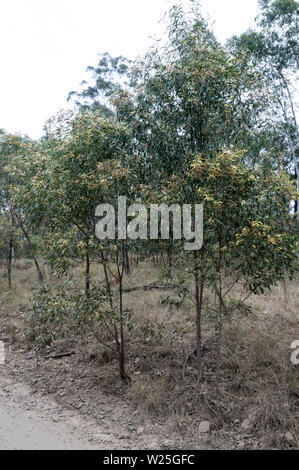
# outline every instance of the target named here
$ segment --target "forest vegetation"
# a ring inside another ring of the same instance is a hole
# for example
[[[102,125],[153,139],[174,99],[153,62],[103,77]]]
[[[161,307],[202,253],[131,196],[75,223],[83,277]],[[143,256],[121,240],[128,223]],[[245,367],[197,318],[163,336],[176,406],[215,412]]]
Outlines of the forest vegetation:
[[[97,386],[110,393],[121,393],[149,418],[163,416],[176,432],[190,436],[194,425],[205,418],[213,423],[217,448],[290,448],[298,446],[299,412],[299,369],[290,359],[292,341],[299,339],[298,256],[299,187],[298,130],[296,119],[296,75],[298,71],[298,2],[294,0],[259,0],[259,11],[254,28],[222,45],[217,41],[209,24],[202,16],[199,3],[193,0],[187,13],[178,3],[169,10],[166,41],[155,42],[144,57],[133,60],[101,53],[97,65],[88,67],[90,80],[68,95],[75,111],[60,111],[45,124],[43,137],[37,140],[0,131],[0,262],[4,272],[0,281],[0,313],[5,321],[5,334],[14,348],[33,350],[38,355],[61,353],[61,344],[69,345],[86,367],[96,364]],[[97,205],[105,202],[117,206],[118,196],[126,196],[128,204],[203,204],[203,245],[199,250],[185,251],[182,240],[98,239],[95,234]]]

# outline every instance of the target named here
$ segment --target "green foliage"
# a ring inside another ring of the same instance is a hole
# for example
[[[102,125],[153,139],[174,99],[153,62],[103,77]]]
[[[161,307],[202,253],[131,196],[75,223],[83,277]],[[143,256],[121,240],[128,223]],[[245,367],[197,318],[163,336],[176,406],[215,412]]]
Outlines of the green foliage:
[[[37,343],[39,348],[43,348],[51,344],[58,339],[65,338],[69,339],[86,332],[92,333],[97,341],[102,345],[113,348],[113,326],[119,322],[119,318],[115,311],[111,310],[108,293],[104,286],[98,286],[90,290],[87,296],[85,291],[79,288],[79,281],[74,279],[50,284],[45,283],[35,288],[31,299],[28,305],[30,317],[31,326],[27,333]],[[130,318],[128,313],[126,320],[130,327]]]
[[[111,57],[107,52],[101,55],[96,67],[90,66],[86,70],[92,74],[94,82],[93,84],[89,84],[85,81],[81,82],[81,86],[88,86],[80,92],[73,91],[69,93],[68,100],[74,100],[81,112],[96,110],[105,118],[112,118],[114,114],[113,108],[109,104],[109,97],[119,88],[120,84],[119,82],[128,74],[129,66],[129,61],[123,57]]]
[[[168,265],[164,265],[166,278],[171,282],[173,268],[184,273],[173,284],[173,294],[164,298],[164,304],[180,307],[189,296],[191,279],[193,284],[192,297],[196,304],[197,324],[197,362],[198,372],[201,352],[201,318],[204,286],[211,286],[218,302],[214,309],[219,337],[223,319],[231,318],[232,312],[244,310],[244,299],[235,300],[228,294],[237,282],[246,293],[259,293],[295,272],[296,224],[290,210],[290,201],[299,198],[285,168],[289,171],[297,168],[295,139],[297,132],[289,75],[297,63],[297,41],[296,36],[298,5],[292,0],[260,0],[261,12],[256,29],[230,41],[227,48],[219,44],[201,14],[197,2],[193,1],[191,14],[185,14],[180,6],[174,6],[169,13],[168,40],[164,46],[155,45],[144,58],[131,64],[122,57],[112,58],[107,54],[102,55],[96,67],[89,67],[95,81],[80,92],[71,92],[70,97],[75,99],[80,112],[60,112],[45,125],[45,138],[37,142],[0,133],[0,255],[26,237],[32,254],[38,249],[55,273],[64,276],[72,264],[85,263],[85,291],[81,290],[79,282],[70,281],[40,286],[35,293],[31,311],[32,333],[43,344],[49,344],[54,339],[89,329],[100,343],[112,347],[119,362],[121,378],[128,379],[125,369],[125,333],[133,328],[123,297],[124,283],[129,270],[128,251],[133,251],[143,257],[167,253]],[[95,236],[96,208],[101,202],[116,205],[118,196],[126,196],[128,203],[204,204],[204,245],[198,253],[182,252],[182,241],[139,241],[107,240],[102,243]],[[93,280],[89,267],[93,261],[101,264],[103,280]],[[144,338],[159,334],[149,323],[143,329]]]
[[[253,140],[259,140],[262,145],[259,149],[255,148],[253,159],[261,159],[263,150],[271,152],[274,158],[274,164],[282,166],[294,175],[297,180],[297,191],[299,188],[298,129],[296,111],[296,75],[298,71],[298,55],[299,51],[298,38],[298,25],[299,3],[294,0],[259,0],[260,14],[256,21],[256,29],[248,31],[240,36],[232,38],[229,42],[229,47],[233,54],[238,55],[242,52],[247,56],[248,63],[251,68],[268,79],[268,88],[272,96],[268,106],[267,117],[260,125],[262,131],[254,132]],[[295,213],[298,208],[298,200],[295,205]]]
[[[21,180],[21,184],[14,188],[14,197],[16,204],[20,205],[33,226],[39,227],[42,223],[43,237],[41,249],[44,256],[62,272],[66,269],[70,259],[84,259],[87,251],[94,253],[98,248],[98,242],[94,235],[95,223],[95,209],[98,204],[107,200],[107,188],[108,180],[103,177],[104,167],[115,165],[115,179],[119,177],[122,170],[121,161],[125,162],[129,151],[130,133],[126,126],[103,118],[99,112],[95,111],[73,117],[68,114],[60,117],[59,122],[51,132],[48,140],[40,144],[33,143],[22,156],[17,156],[7,170]]]

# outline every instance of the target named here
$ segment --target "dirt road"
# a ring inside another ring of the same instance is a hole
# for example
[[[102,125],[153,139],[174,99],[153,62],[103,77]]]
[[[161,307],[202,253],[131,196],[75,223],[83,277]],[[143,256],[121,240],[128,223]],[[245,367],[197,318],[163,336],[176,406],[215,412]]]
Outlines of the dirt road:
[[[99,425],[80,416],[69,410],[63,409],[52,400],[32,394],[29,387],[23,384],[13,383],[8,377],[0,379],[0,450],[38,450],[99,449],[124,448],[124,441],[118,441],[113,434],[102,432]]]
[[[66,437],[69,433],[67,426],[59,424],[55,426],[54,424],[46,420],[43,421],[37,414],[28,413],[17,406],[6,401],[0,403],[0,450],[15,450],[26,449],[38,450],[88,449],[93,448],[90,444],[86,442],[81,443],[75,436],[71,438]]]

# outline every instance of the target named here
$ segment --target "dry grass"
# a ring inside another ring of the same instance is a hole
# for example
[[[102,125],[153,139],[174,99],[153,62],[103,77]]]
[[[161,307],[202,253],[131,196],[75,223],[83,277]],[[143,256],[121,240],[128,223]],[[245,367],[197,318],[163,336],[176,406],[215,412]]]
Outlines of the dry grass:
[[[297,281],[285,281],[263,295],[251,297],[248,303],[252,308],[252,314],[240,312],[224,325],[220,380],[217,388],[215,381],[216,352],[215,347],[216,335],[213,321],[209,315],[203,317],[204,350],[204,382],[199,385],[196,380],[194,351],[195,325],[194,307],[191,301],[179,309],[171,309],[160,302],[166,292],[141,290],[125,295],[125,306],[132,311],[134,328],[127,336],[128,350],[128,368],[133,381],[126,389],[126,396],[134,408],[146,419],[161,419],[170,431],[183,436],[186,442],[193,442],[198,424],[203,420],[210,420],[214,426],[210,444],[216,448],[296,448],[299,444],[299,368],[290,362],[290,344],[299,337],[299,289]],[[36,276],[33,267],[22,263],[15,270],[14,289],[9,293],[5,284],[5,279],[1,278],[0,287],[1,312],[12,311],[25,300]],[[116,362],[98,360],[99,373],[95,378],[98,386],[111,393],[118,379]],[[150,262],[143,262],[131,275],[128,285],[141,285],[149,283],[157,279],[156,271]],[[11,342],[16,342],[16,328],[11,320],[5,331]],[[103,276],[101,267],[92,265],[93,276],[100,280]],[[82,267],[77,267],[76,274],[82,273]],[[206,301],[211,299],[210,293],[206,292]]]
[[[299,290],[298,283],[285,281],[266,294],[252,297],[248,302],[252,309],[252,313],[248,315],[242,312],[236,315],[225,325],[221,359],[221,374],[219,388],[215,387],[216,338],[214,324],[210,317],[204,317],[203,323],[204,341],[204,366],[205,382],[199,386],[196,382],[194,367],[195,359],[193,354],[195,331],[194,307],[191,302],[183,310],[169,309],[161,304],[161,292],[138,292],[128,301],[135,312],[136,331],[150,322],[152,329],[163,333],[141,342],[143,335],[139,334],[139,346],[134,348],[136,356],[142,359],[138,361],[137,376],[131,388],[130,393],[137,406],[149,415],[161,415],[172,422],[175,429],[185,435],[191,429],[190,438],[196,424],[205,418],[213,422],[218,447],[265,448],[286,448],[298,446],[299,422],[299,369],[290,360],[292,340],[299,339]],[[250,418],[250,431],[241,427],[246,418]],[[295,441],[287,441],[285,437],[287,432],[291,433]],[[211,297],[207,292],[206,299]]]

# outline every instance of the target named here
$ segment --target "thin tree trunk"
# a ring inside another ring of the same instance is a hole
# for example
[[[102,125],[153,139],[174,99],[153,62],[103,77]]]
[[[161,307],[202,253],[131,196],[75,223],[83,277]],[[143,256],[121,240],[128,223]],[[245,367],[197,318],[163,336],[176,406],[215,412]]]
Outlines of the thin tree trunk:
[[[87,243],[86,257],[85,272],[85,288],[86,296],[89,292],[90,288],[90,265],[89,248]]]
[[[123,306],[123,276],[125,268],[126,262],[126,249],[124,246],[123,250],[121,264],[121,269],[119,265],[119,261],[117,258],[117,264],[119,284],[119,311],[120,333],[120,339],[119,362],[119,369],[121,378],[126,381],[131,380],[127,373],[125,369],[125,350],[124,329]]]
[[[167,251],[168,257],[169,273],[171,277],[172,269],[172,250],[171,245],[168,249],[168,253]]]
[[[161,253],[160,255],[164,268],[167,269],[167,264],[164,258],[164,256],[162,252]]]
[[[107,288],[110,306],[112,312],[114,312],[113,298],[112,295],[111,286],[110,282],[107,268],[106,264],[106,260],[103,252],[101,249],[100,254],[104,272],[105,280]],[[115,322],[113,326],[114,328],[114,336],[117,347],[119,353],[119,341],[117,328]]]
[[[295,110],[293,101],[291,93],[289,87],[288,83],[281,71],[279,69],[279,74],[284,84],[287,91],[287,94],[288,96],[291,109],[295,127],[297,136],[297,138],[299,137],[298,132],[298,128]]]
[[[123,314],[123,300],[122,279],[122,275],[121,278],[119,282],[119,299],[120,303],[119,307],[120,323],[120,345],[119,364],[120,374],[122,379],[124,380],[128,380],[128,376],[125,370],[125,360],[124,339],[124,335]]]
[[[298,162],[296,162],[295,173],[296,183],[297,191],[299,194],[299,166]],[[297,212],[297,218],[299,222],[299,200],[297,199],[296,198],[294,207],[294,211],[295,215]]]
[[[220,281],[219,294],[219,303],[218,324],[218,328],[217,349],[216,370],[216,381],[217,387],[219,386],[220,368],[221,353],[222,341],[222,328],[223,324],[222,315],[222,288],[221,283]]]
[[[295,170],[295,174],[297,191],[299,192],[299,163],[296,155],[295,148],[290,135],[289,131],[287,131],[287,137],[289,144],[293,162]],[[293,119],[296,130],[297,137],[298,139],[298,129],[294,107],[292,99],[288,85],[286,80],[281,72],[279,72],[282,80],[287,90],[289,100],[293,116]],[[288,120],[286,108],[286,102],[280,104],[281,105],[286,125],[288,124]],[[295,213],[298,212],[299,200],[298,202],[298,198],[295,202]],[[282,88],[282,95],[284,99],[283,85]],[[299,212],[297,215],[298,222],[299,220]]]
[[[202,323],[201,325],[202,316],[203,296],[204,284],[202,275],[199,282],[198,256],[198,251],[194,251],[194,266],[195,270],[194,274],[195,288],[196,315],[196,343],[197,347],[196,352],[196,365],[198,381],[202,381],[202,369],[203,371],[202,364]],[[203,255],[203,248],[202,250],[202,257]]]
[[[120,302],[119,311],[121,323],[120,328],[120,339],[118,334],[117,325],[115,321],[113,325],[114,331],[114,337],[117,351],[117,355],[119,362],[119,369],[120,375],[123,380],[129,380],[129,376],[126,374],[125,367],[125,357],[124,344],[123,321],[123,312],[122,299],[123,295],[122,286],[122,278],[123,272],[121,273],[119,269],[118,258],[118,253],[116,256],[116,261],[118,270],[119,290],[119,298]],[[108,293],[111,310],[114,312],[113,300],[111,288],[106,262],[103,251],[100,251],[101,256]]]
[[[219,289],[218,296],[219,300],[218,321],[218,332],[217,347],[216,370],[216,383],[217,387],[219,386],[220,368],[221,349],[222,343],[222,328],[223,324],[222,311],[222,301],[223,303],[222,294],[222,285],[221,268],[222,258],[221,254],[222,244],[222,239],[220,234],[219,236],[219,248],[218,246],[219,252],[218,272],[219,280]]]
[[[12,265],[12,257],[13,243],[12,236],[9,241],[8,253],[7,260],[7,265],[8,281],[9,289],[13,288],[12,287],[11,275]]]
[[[38,262],[34,254],[34,252],[30,237],[27,231],[24,226],[21,216],[16,215],[16,218],[21,229],[26,239],[29,249],[31,258],[33,259],[38,275],[39,282],[42,283],[43,283],[43,275]]]
[[[124,249],[125,259],[125,269],[127,274],[131,273],[130,272],[130,266],[128,253],[128,249],[126,248]]]

